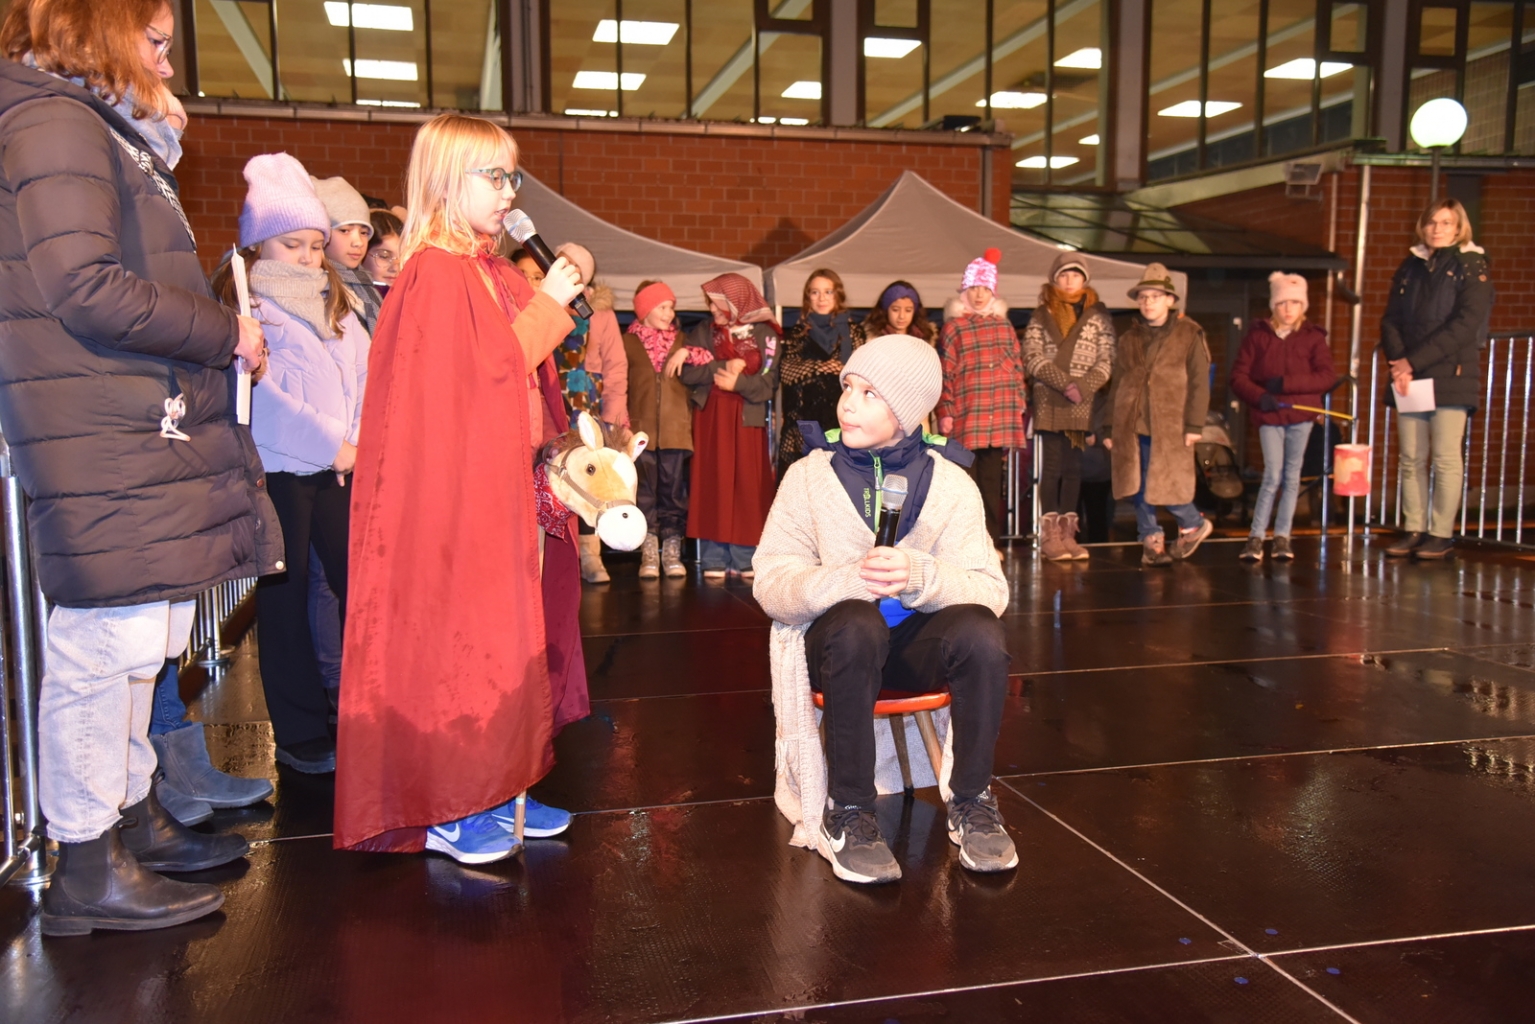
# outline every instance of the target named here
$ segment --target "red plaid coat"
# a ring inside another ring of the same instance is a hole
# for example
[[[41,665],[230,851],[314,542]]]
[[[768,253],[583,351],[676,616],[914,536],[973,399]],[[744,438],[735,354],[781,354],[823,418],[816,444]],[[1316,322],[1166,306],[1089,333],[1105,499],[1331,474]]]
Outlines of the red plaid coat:
[[[953,416],[954,424],[950,436],[968,449],[995,448],[1021,448],[1026,446],[1024,414],[1027,405],[1025,376],[1020,341],[1010,322],[1003,316],[949,316],[944,322],[938,345],[943,367],[943,390],[935,412],[936,417]]]

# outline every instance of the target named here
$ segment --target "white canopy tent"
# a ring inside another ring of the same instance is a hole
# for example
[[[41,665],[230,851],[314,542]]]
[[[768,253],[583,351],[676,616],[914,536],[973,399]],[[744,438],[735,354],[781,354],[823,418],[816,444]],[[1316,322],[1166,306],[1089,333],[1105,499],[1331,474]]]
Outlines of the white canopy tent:
[[[990,247],[1002,250],[998,292],[1011,307],[1034,307],[1040,287],[1062,248],[991,220],[953,200],[912,171],[905,171],[884,194],[835,232],[766,272],[769,303],[797,306],[806,277],[820,266],[833,269],[843,278],[850,307],[873,307],[883,289],[895,279],[905,279],[916,287],[928,308],[939,308],[956,292],[966,265]],[[1110,308],[1132,307],[1126,292],[1142,279],[1143,264],[1084,254],[1094,288]],[[1187,275],[1173,270],[1172,276],[1182,298],[1187,298]]]
[[[725,272],[740,273],[760,288],[763,280],[761,268],[750,263],[694,252],[651,239],[617,227],[584,210],[524,171],[524,183],[514,202],[532,219],[544,241],[556,249],[565,242],[577,242],[589,248],[597,259],[597,280],[613,289],[617,310],[630,309],[636,287],[645,280],[664,280],[676,295],[679,310],[706,310],[701,284]]]

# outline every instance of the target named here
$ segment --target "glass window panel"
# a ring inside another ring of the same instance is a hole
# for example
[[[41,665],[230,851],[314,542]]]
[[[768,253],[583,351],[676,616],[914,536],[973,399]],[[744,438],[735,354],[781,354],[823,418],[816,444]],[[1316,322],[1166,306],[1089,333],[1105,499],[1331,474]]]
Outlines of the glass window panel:
[[[1454,56],[1456,52],[1455,45],[1458,12],[1454,8],[1440,7],[1424,7],[1421,12],[1419,45],[1418,50],[1419,54],[1425,56]]]
[[[271,99],[269,7],[266,3],[243,2],[214,5],[207,0],[197,0],[196,23],[200,86],[203,95],[213,97],[237,97],[255,99]]]
[[[776,4],[769,0],[769,8],[771,16],[778,19],[808,21],[814,18],[814,0],[780,0]],[[700,13],[707,11],[707,6],[696,9]]]
[[[469,3],[437,3],[432,6],[433,95],[426,100],[430,106],[470,110],[501,109],[499,37],[495,20],[495,5],[488,0]]]
[[[1046,128],[1046,74],[1050,64],[1048,45],[1048,5],[1042,0],[1021,0],[1013,3],[998,4],[995,9],[993,87],[993,115],[1014,137],[1013,157],[1015,162],[1013,180],[1015,185],[1038,185],[1048,181],[1044,140]],[[1077,156],[1075,144],[1068,153],[1050,155],[1057,170],[1064,170],[1065,161]],[[1077,76],[1096,73],[1071,70],[1065,74]]]
[[[1512,39],[1514,10],[1511,2],[1493,3],[1471,3],[1469,10],[1467,56],[1462,101],[1468,111],[1468,126],[1460,148],[1461,153],[1499,153],[1504,152],[1510,48]]]
[[[623,34],[623,67],[626,74],[637,73],[645,76],[638,89],[623,94],[625,116],[676,118],[685,116],[687,106],[685,77],[686,35],[684,30],[685,0],[623,0],[623,20],[631,25]],[[648,42],[631,42],[630,38],[652,40]],[[695,24],[699,19],[699,11],[695,7]],[[669,42],[659,42],[670,33]]]
[[[1090,184],[1099,179],[1099,159],[1106,148],[1096,142],[1107,131],[1104,99],[1107,80],[1107,50],[1104,44],[1104,19],[1106,6],[1102,1],[1078,4],[1058,4],[1054,61],[1054,98],[1051,182],[1055,184]]]
[[[918,27],[918,0],[874,0],[874,23],[878,26],[914,28]]]
[[[1213,104],[1239,104],[1208,118],[1206,130],[1206,167],[1215,167],[1252,160],[1257,156],[1255,126],[1258,34],[1260,9],[1257,0],[1225,0],[1211,6],[1210,55],[1208,99]]]
[[[1315,61],[1315,17],[1317,8],[1312,0],[1273,0],[1270,4],[1265,73],[1265,155],[1276,155],[1309,147],[1312,143],[1311,103],[1314,79],[1318,71]],[[1320,70],[1325,84],[1332,69],[1325,65]]]
[[[932,48],[930,70],[931,117],[936,119],[948,115],[984,116],[985,20],[984,9],[971,0],[931,0],[930,40]]]
[[[694,9],[692,49],[694,96],[694,117],[716,120],[749,120],[752,116],[754,10],[752,0],[712,0],[706,9],[696,4]]]
[[[367,27],[360,17],[355,31],[358,73],[357,95],[360,105],[419,108],[428,105],[427,83],[425,13],[423,0],[388,0],[389,20],[370,23],[398,25],[409,23],[410,29]],[[284,88],[296,99],[312,98],[329,101],[331,93],[345,103],[351,92],[343,61],[347,54],[347,32],[343,10],[333,9],[341,27],[334,25],[323,5],[307,0],[281,0],[279,7],[279,54]],[[294,23],[303,18],[302,36],[295,34]]]
[[[821,40],[819,36],[788,34],[776,35],[764,33],[762,41],[760,80],[760,117],[765,123],[768,118],[787,124],[818,124],[821,120]]]
[[[865,49],[865,117],[870,126],[917,128],[923,121],[922,99],[923,48],[917,43],[902,57],[873,57]],[[878,38],[877,27],[871,38]]]
[[[1366,4],[1353,2],[1345,3],[1333,2],[1331,10],[1331,28],[1330,43],[1332,51],[1343,53],[1362,53],[1366,51],[1368,25],[1367,20],[1368,9]]]
[[[1147,133],[1148,178],[1155,180],[1194,171],[1197,163],[1197,117],[1162,115],[1162,110],[1198,110],[1199,88],[1200,38],[1202,7],[1200,0],[1154,0],[1151,12],[1150,78]]]
[[[550,110],[555,113],[582,113],[594,116],[616,115],[618,107],[617,41],[597,42],[595,38],[600,21],[615,19],[614,0],[563,0],[550,10]],[[636,80],[629,76],[625,84],[633,85]]]
[[[1334,72],[1324,64],[1322,85],[1320,142],[1325,143],[1363,137],[1367,134],[1366,128],[1369,104],[1370,69],[1365,66],[1354,66],[1342,71]]]

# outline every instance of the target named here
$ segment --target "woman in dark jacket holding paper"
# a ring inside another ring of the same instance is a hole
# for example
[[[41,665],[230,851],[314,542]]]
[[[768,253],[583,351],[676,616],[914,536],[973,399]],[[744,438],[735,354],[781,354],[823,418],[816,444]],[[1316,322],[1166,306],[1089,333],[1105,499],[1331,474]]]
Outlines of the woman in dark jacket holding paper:
[[[1450,555],[1455,518],[1460,506],[1464,470],[1462,448],[1467,419],[1476,408],[1481,384],[1479,351],[1486,341],[1494,293],[1485,252],[1473,242],[1471,225],[1462,205],[1454,198],[1437,201],[1419,218],[1419,241],[1393,277],[1387,309],[1381,324],[1381,345],[1389,363],[1391,382],[1386,395],[1387,404],[1397,405],[1397,397],[1428,390],[1421,385],[1411,388],[1415,380],[1432,382],[1432,411],[1401,412],[1398,417],[1404,536],[1387,549],[1388,556],[1442,559]],[[1433,507],[1429,507],[1429,461],[1432,457],[1435,480]]]
[[[260,327],[211,298],[167,162],[177,135],[166,117],[173,101],[159,79],[170,76],[171,7],[162,0],[15,0],[0,29],[0,194],[0,420],[16,473],[30,499],[30,538],[43,591],[52,603],[39,705],[40,795],[50,837],[59,842],[58,866],[41,903],[44,935],[78,935],[98,928],[139,931],[179,924],[216,910],[224,898],[215,886],[173,881],[157,873],[203,870],[244,856],[249,846],[242,837],[191,832],[166,813],[152,788],[157,756],[147,734],[155,675],[187,646],[197,594],[220,582],[282,570],[281,542],[250,433],[234,416],[232,358],[260,361],[263,349]]]

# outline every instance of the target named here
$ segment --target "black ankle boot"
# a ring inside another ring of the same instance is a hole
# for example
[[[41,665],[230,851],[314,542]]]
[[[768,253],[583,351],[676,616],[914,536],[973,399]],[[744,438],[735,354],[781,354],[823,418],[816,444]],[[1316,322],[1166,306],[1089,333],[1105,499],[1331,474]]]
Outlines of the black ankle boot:
[[[119,828],[123,843],[143,867],[156,872],[191,872],[215,867],[243,857],[249,852],[249,843],[238,834],[208,834],[195,831],[181,824],[163,808],[152,788],[145,800],[123,809],[123,818]]]
[[[98,838],[82,843],[59,843],[59,862],[42,898],[41,931],[50,936],[84,935],[95,929],[145,931],[180,925],[212,913],[222,905],[225,895],[214,885],[180,882],[165,878],[142,867],[123,843],[116,826]]]

